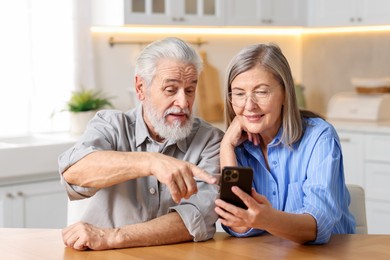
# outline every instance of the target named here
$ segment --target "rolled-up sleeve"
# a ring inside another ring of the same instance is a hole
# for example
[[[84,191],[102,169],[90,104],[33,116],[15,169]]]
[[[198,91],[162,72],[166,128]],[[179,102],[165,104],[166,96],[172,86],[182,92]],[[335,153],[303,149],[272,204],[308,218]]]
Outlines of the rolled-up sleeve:
[[[309,214],[315,218],[317,225],[317,235],[315,240],[310,243],[319,244],[327,243],[335,229],[336,223],[341,223],[345,230],[340,230],[341,233],[349,233],[354,230],[348,230],[346,223],[354,223],[354,219],[344,223],[342,217],[346,214],[342,211],[348,207],[350,200],[348,192],[345,187],[344,179],[339,176],[343,171],[341,149],[338,143],[331,137],[324,137],[318,141],[320,149],[313,150],[312,160],[308,168],[308,178],[303,184],[304,201],[303,201],[304,207],[294,212],[302,214],[304,213]]]
[[[190,234],[192,235],[194,241],[202,241],[210,239],[214,236],[216,229],[215,224],[219,216],[215,212],[215,200],[217,199],[219,192],[219,187],[216,185],[211,185],[202,181],[198,180],[198,193],[194,195],[188,200],[183,200],[182,204],[171,208],[171,210],[175,210],[181,217]],[[184,159],[193,163],[207,172],[213,175],[219,175],[220,173],[219,150],[223,132],[207,124],[201,127],[192,141],[187,153]]]
[[[193,240],[197,242],[200,241],[204,241],[212,238],[215,232],[215,222],[217,221],[218,217],[214,210],[215,205],[214,202],[217,197],[218,193],[218,189],[215,185],[211,185],[206,183],[202,183],[198,185],[199,192],[188,200],[184,200],[181,204],[170,208],[170,211],[175,211],[179,214],[191,236],[193,236]]]
[[[106,110],[102,110],[97,113],[89,123],[85,132],[74,146],[70,148],[63,153],[59,155],[58,160],[59,171],[61,179],[61,182],[64,186],[70,200],[75,200],[87,198],[93,196],[98,190],[97,188],[83,187],[67,183],[63,177],[63,173],[71,166],[89,154],[101,150],[113,150],[113,140],[112,134],[108,130],[113,128],[107,118],[111,118],[107,114],[116,113]]]

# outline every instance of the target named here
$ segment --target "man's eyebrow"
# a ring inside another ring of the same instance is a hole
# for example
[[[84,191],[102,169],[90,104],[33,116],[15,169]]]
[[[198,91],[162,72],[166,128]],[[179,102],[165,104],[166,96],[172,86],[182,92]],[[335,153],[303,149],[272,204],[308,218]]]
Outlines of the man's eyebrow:
[[[162,82],[167,83],[173,83],[171,82],[177,83],[175,82],[180,83],[183,82],[181,80],[173,79],[164,79],[164,81]]]
[[[182,80],[174,79],[164,79],[164,81],[162,82],[167,83],[183,83],[183,82]],[[198,79],[191,81],[191,84],[195,84],[195,86],[198,82]]]

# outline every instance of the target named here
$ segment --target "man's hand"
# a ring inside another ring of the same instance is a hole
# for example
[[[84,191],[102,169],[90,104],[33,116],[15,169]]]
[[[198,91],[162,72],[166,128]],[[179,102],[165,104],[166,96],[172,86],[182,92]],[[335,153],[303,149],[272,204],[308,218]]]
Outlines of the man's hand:
[[[115,229],[103,229],[99,228],[87,223],[79,222],[63,229],[62,234],[63,240],[65,245],[69,247],[73,248],[77,250],[84,250],[88,249],[97,250],[103,250],[110,249],[109,242],[109,238],[111,234],[115,232]]]
[[[167,186],[171,193],[173,200],[178,204],[182,198],[188,199],[193,194],[197,193],[197,186],[194,177],[204,181],[210,184],[216,184],[217,180],[205,171],[195,165],[188,162],[183,161],[158,153],[154,154],[150,164],[150,170],[151,174],[155,176],[159,181]]]

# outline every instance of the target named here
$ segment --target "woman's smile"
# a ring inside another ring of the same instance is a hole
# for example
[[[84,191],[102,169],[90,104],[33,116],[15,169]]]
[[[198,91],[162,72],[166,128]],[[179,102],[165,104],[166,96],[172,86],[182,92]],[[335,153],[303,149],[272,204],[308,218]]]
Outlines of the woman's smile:
[[[253,122],[253,123],[261,121],[261,120],[264,115],[265,114],[257,114],[255,115],[243,115],[249,122]]]

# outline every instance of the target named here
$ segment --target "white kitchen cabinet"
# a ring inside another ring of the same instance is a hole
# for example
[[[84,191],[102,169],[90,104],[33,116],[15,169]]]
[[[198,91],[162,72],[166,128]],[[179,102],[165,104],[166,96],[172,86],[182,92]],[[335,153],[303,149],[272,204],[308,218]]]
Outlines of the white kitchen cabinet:
[[[390,234],[390,225],[388,224],[390,216],[390,211],[389,202],[380,200],[367,199],[366,202],[366,212],[368,229],[368,233],[371,234]]]
[[[336,0],[316,0],[314,1],[308,1],[308,8],[309,20],[308,22],[309,26],[356,26],[371,25],[390,24],[390,1],[386,0],[346,0],[342,1]]]
[[[143,25],[206,25],[215,26],[224,25],[225,4],[225,0],[97,0],[92,2],[92,24],[98,26],[119,26],[128,24]]]
[[[360,185],[365,189],[366,201],[367,225],[369,234],[390,234],[390,200],[390,125],[386,124],[376,127],[375,124],[365,124],[355,125],[346,123],[342,125],[334,124],[340,137],[343,153],[346,182]]]
[[[368,227],[368,232],[375,234],[390,234],[390,225],[389,221],[390,217],[390,144],[390,135],[382,134],[365,134],[365,181],[367,206],[369,210]]]
[[[234,0],[228,0],[227,3],[226,25],[237,26],[302,26],[306,24],[306,13],[307,2],[304,0]]]
[[[11,184],[3,186],[0,186],[0,227],[21,228],[62,228],[66,226],[67,222],[67,196],[63,187],[58,179],[35,182],[31,182],[20,184]]]
[[[338,133],[341,143],[343,155],[344,168],[344,172],[346,181],[346,183],[351,184],[356,184],[364,187],[364,151],[363,147],[364,141],[361,134],[353,133],[342,131],[338,131]]]

